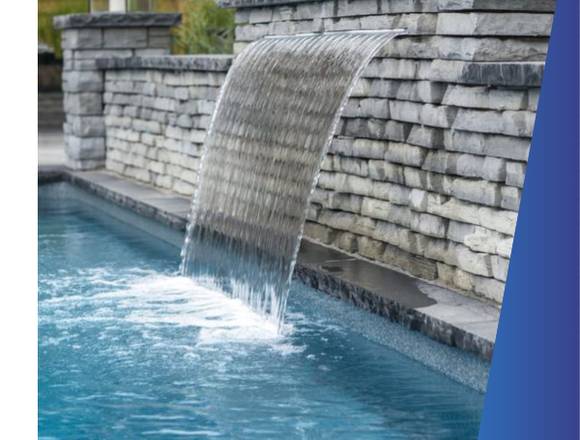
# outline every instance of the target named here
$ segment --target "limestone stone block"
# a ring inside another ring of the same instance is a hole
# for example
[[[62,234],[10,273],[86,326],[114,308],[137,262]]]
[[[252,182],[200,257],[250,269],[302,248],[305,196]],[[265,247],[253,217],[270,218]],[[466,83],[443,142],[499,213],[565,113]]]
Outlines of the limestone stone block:
[[[357,245],[358,253],[363,256],[375,260],[381,260],[385,251],[385,244],[379,241],[366,237],[360,236],[357,240]]]
[[[195,187],[191,184],[187,182],[177,179],[175,179],[173,183],[172,190],[178,193],[179,194],[186,196],[190,196],[194,193],[195,189]]]
[[[338,169],[343,172],[363,177],[368,177],[368,161],[363,159],[339,157],[337,156],[339,167],[338,165]]]
[[[105,159],[105,139],[102,137],[80,137],[69,135],[67,135],[65,139],[65,151],[67,158],[74,160],[97,159]]]
[[[330,228],[311,221],[306,221],[304,228],[304,235],[307,237],[326,244],[333,243],[338,232]]]
[[[479,277],[475,277],[474,289],[477,294],[483,297],[494,301],[497,303],[501,304],[503,299],[503,295],[505,287],[505,283],[502,282],[493,278]]]
[[[507,278],[508,271],[509,265],[509,259],[503,258],[499,256],[493,255],[495,256],[491,256],[491,263],[492,267],[493,277],[497,279],[505,282]]]
[[[129,48],[146,48],[148,39],[147,34],[147,28],[105,28],[103,31],[103,47],[108,48],[120,48],[124,49]]]
[[[102,94],[100,93],[88,92],[90,93],[65,93],[64,98],[64,109],[65,113],[75,115],[101,115],[103,108]]]
[[[500,206],[504,209],[515,211],[518,211],[521,199],[521,190],[518,188],[507,186],[501,188],[501,201]]]
[[[169,49],[171,45],[171,34],[169,28],[157,28],[153,27],[148,29],[148,48],[158,48]]]
[[[102,72],[96,71],[88,71],[84,72],[78,71],[65,71],[62,76],[63,82],[62,86],[64,92],[102,92],[104,88]]]
[[[355,2],[347,0],[338,0],[337,4],[338,8],[334,11],[333,16],[339,17],[354,16],[360,16],[375,15],[379,12],[378,9],[378,2],[375,0],[358,0]]]
[[[370,30],[395,29],[405,29],[409,35],[420,35],[424,34],[428,35],[435,34],[437,25],[437,14],[432,14],[426,13],[424,14],[405,14],[371,15],[361,16],[360,21],[361,29]]]
[[[381,12],[391,14],[410,13],[433,13],[438,11],[438,6],[436,1],[430,0],[382,0],[381,5]]]
[[[448,221],[440,217],[424,213],[419,214],[415,214],[411,216],[411,229],[422,234],[438,238],[445,238],[447,233],[447,225]]]
[[[475,132],[498,134],[521,137],[531,137],[535,119],[535,113],[526,111],[502,111],[504,112],[467,109],[460,109],[457,113],[453,126],[454,129]]]
[[[382,181],[387,181],[401,184],[405,182],[404,169],[402,166],[398,165],[382,160],[368,160],[369,172],[369,177],[375,180]]]
[[[78,137],[96,137],[105,136],[105,126],[103,117],[99,116],[79,116],[67,115],[67,123],[70,124],[70,133]]]
[[[501,232],[508,235],[513,236],[517,219],[517,213],[512,211],[492,209],[485,207],[479,207],[479,224],[491,229]]]
[[[161,134],[162,130],[161,125],[156,121],[137,119],[132,120],[132,126],[133,130],[155,134]]]
[[[496,232],[481,226],[477,226],[473,224],[466,223],[450,220],[447,232],[447,238],[453,241],[464,245],[473,251],[478,252],[493,254],[497,253],[497,247],[504,236]]]
[[[408,144],[424,147],[424,148],[437,149],[444,148],[444,138],[445,132],[443,129],[432,127],[417,125],[413,125],[407,140]]]
[[[385,160],[395,163],[419,167],[423,164],[427,153],[427,150],[423,148],[395,142],[390,142],[387,150],[385,154]]]
[[[526,164],[521,162],[513,162],[509,161],[506,166],[506,184],[512,186],[523,188],[524,184],[526,168]]]
[[[417,277],[427,280],[434,280],[437,276],[437,270],[436,263],[420,256],[414,255],[404,251],[396,247],[387,244],[381,261],[387,264],[398,268]]]
[[[433,59],[486,62],[497,62],[544,61],[547,51],[547,39],[523,40],[516,38],[495,38],[491,37],[481,38],[450,36],[424,36],[418,37],[399,38],[384,47],[382,55],[386,57],[422,59],[435,60]]]
[[[363,73],[363,77],[370,78],[408,80],[431,80],[440,81],[436,78],[431,75],[432,63],[430,60],[416,60],[406,59],[384,58],[374,58]],[[442,82],[453,82],[443,78]],[[453,72],[457,76],[457,66]],[[444,78],[443,73],[438,76]]]
[[[522,161],[527,161],[530,145],[530,139],[511,136],[506,136],[457,130],[444,131],[443,143],[446,150],[470,153],[481,155],[497,157]]]
[[[411,211],[406,207],[395,205],[389,202],[365,197],[363,200],[361,207],[361,214],[374,219],[387,221],[406,227],[410,227],[411,219]]]
[[[427,212],[428,202],[427,192],[416,188],[410,191],[409,200],[409,205],[414,211],[421,212]]]
[[[358,239],[356,235],[348,232],[339,232],[331,243],[336,247],[345,251],[351,253],[357,252],[358,248]]]
[[[542,12],[555,12],[556,0],[512,0],[508,2],[501,0],[438,0],[438,11],[471,11],[469,10],[483,11],[487,10],[494,11],[519,11]]]
[[[497,249],[497,251],[498,255],[508,259],[510,258],[511,254],[513,239],[512,237],[508,237],[498,242]]]
[[[331,193],[325,206],[331,209],[339,210],[344,211],[355,213],[360,213],[362,201],[362,197],[355,195],[351,194],[337,193]]]
[[[460,107],[485,109],[500,110],[524,110],[528,109],[528,92],[524,90],[515,90],[500,88],[494,88],[478,86],[467,86],[456,84],[447,87],[442,103],[446,105],[450,105]]]
[[[103,44],[103,35],[101,29],[96,29],[86,28],[84,29],[67,29],[62,32],[61,47],[64,49],[88,49],[101,48]]]
[[[523,13],[509,13],[478,12],[476,13],[438,13],[437,34],[442,35],[462,35],[469,36],[473,35],[492,36],[550,36],[553,14]]]
[[[443,199],[436,197],[429,197],[427,211],[432,214],[453,220],[478,225],[480,224],[479,206],[470,203],[464,202],[454,198]]]
[[[448,128],[452,126],[457,110],[453,107],[432,105],[433,104],[424,104],[407,101],[390,100],[388,103],[391,117],[396,120],[417,124],[444,128]]]
[[[493,206],[499,206],[501,198],[500,186],[494,183],[481,180],[476,180],[460,178],[455,178],[452,182],[450,192],[451,195],[459,199],[484,205]]]
[[[371,189],[371,196],[376,199],[389,201],[399,205],[408,205],[411,189],[407,187],[387,182],[373,182]]]
[[[154,185],[165,189],[170,189],[172,188],[174,179],[170,176],[162,174],[160,174],[154,176]]]
[[[474,252],[465,246],[458,244],[451,243],[450,246],[451,250],[450,255],[445,262],[456,266],[465,271],[473,274],[485,276],[487,277],[492,276],[491,261],[490,255],[482,253]]]
[[[453,276],[453,284],[460,289],[470,292],[474,289],[474,283],[475,285],[474,279],[475,279],[474,275],[460,269],[455,269]]]

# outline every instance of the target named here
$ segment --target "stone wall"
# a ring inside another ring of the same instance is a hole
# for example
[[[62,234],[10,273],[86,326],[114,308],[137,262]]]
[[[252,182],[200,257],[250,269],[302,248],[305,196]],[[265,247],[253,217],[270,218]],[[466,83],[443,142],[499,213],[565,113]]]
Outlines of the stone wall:
[[[194,56],[180,57],[161,57],[101,60],[100,65],[105,71],[104,115],[106,130],[106,168],[123,175],[158,187],[168,189],[183,195],[192,195],[196,181],[202,146],[219,91],[231,62],[231,56]]]
[[[66,121],[64,127],[67,164],[70,168],[83,170],[103,167],[105,160],[105,130],[103,118],[103,89],[104,85],[103,72],[96,67],[97,57],[131,57],[141,55],[158,55],[170,53],[170,27],[180,21],[180,14],[157,14],[141,13],[119,14],[99,13],[101,14],[75,14],[55,17],[54,24],[57,29],[62,29],[63,73],[64,110],[66,114]]]
[[[308,32],[405,28],[408,34],[393,40],[365,71],[343,114],[341,126],[325,161],[309,212],[305,233],[311,238],[401,269],[422,278],[498,302],[502,300],[514,232],[555,4],[553,0],[522,0],[506,2],[497,0],[338,0],[314,2],[256,2],[252,0],[235,0],[222,6],[236,6],[236,51],[242,50],[248,43],[266,35],[287,35]]]
[[[310,238],[469,294],[501,303],[538,100],[554,5],[554,0],[338,0],[318,2],[273,1],[256,6],[252,0],[232,0],[237,9],[236,52],[261,36],[328,30],[406,28],[408,34],[393,40],[365,71],[345,109],[337,135],[325,160],[309,211],[305,234]],[[103,102],[107,168],[123,175],[185,195],[193,194],[201,148],[219,89],[231,61],[230,57],[133,57],[100,60],[96,63],[105,79],[99,97]]]

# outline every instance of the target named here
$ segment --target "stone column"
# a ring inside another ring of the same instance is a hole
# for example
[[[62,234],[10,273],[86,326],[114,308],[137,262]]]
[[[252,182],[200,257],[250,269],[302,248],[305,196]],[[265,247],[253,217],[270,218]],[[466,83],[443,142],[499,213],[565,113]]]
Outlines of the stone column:
[[[168,54],[170,50],[170,28],[180,22],[180,14],[134,13],[99,13],[97,14],[75,14],[55,17],[54,22],[55,28],[62,30],[64,111],[67,117],[64,124],[65,146],[68,167],[75,170],[87,170],[103,167],[105,163],[105,131],[103,111],[104,71],[98,70],[96,60],[100,57],[119,57],[123,58],[144,55],[161,55]]]

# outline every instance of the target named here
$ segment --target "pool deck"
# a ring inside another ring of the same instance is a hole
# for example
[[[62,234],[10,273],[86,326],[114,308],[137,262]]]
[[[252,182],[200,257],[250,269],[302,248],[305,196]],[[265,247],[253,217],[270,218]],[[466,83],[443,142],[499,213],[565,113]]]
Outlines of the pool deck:
[[[496,306],[420,280],[382,265],[303,239],[295,270],[295,277],[319,290],[400,323],[406,327],[420,332],[438,341],[474,353],[487,360],[491,360],[499,318],[499,310]],[[64,148],[57,132],[39,132],[39,183],[67,181],[146,217],[154,219],[175,229],[185,229],[191,199],[134,181],[104,170],[92,171],[70,171],[64,165]]]

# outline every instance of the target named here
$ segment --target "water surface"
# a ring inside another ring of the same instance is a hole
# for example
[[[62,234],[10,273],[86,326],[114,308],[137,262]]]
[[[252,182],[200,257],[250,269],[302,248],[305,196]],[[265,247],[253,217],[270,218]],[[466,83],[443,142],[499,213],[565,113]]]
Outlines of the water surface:
[[[88,195],[61,183],[39,188],[39,429],[41,438],[80,439],[158,438],[299,439],[476,439],[484,395],[456,380],[478,387],[485,382],[487,366],[473,358],[294,282],[291,286],[284,336],[279,336],[274,325],[235,300],[176,275],[179,259],[179,248],[99,210]],[[429,363],[430,368],[412,358]]]

